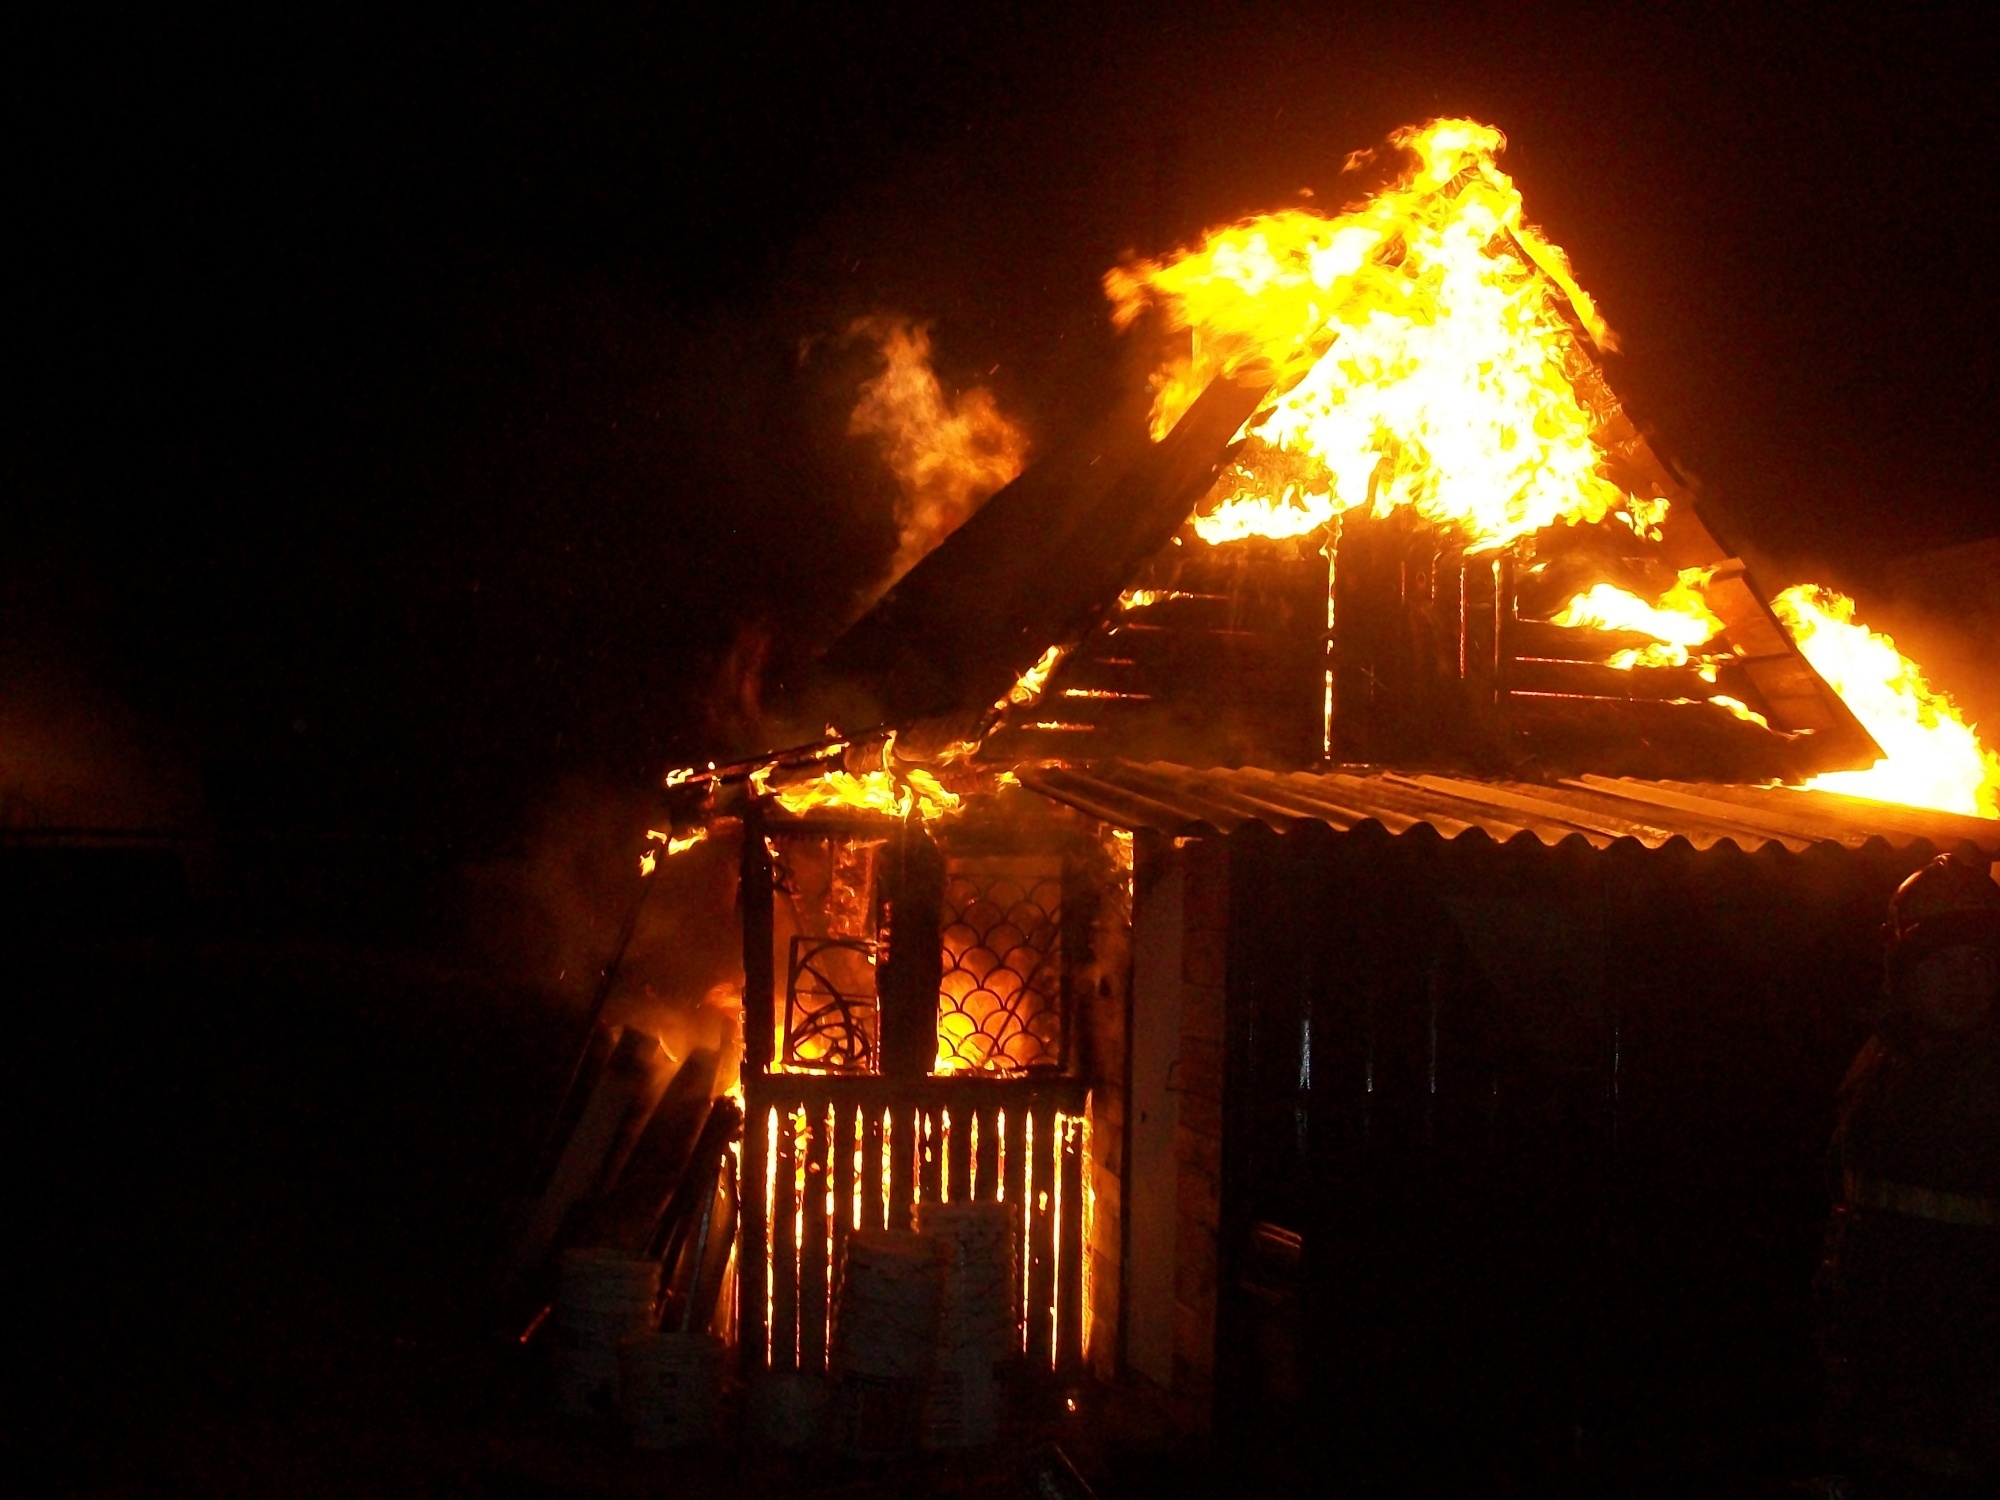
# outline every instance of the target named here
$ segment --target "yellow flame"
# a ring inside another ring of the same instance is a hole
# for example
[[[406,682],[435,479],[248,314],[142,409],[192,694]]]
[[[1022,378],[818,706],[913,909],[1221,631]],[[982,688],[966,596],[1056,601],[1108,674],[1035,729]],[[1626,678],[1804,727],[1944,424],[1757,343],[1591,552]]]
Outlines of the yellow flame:
[[[1841,593],[1811,585],[1796,585],[1773,600],[1773,608],[1815,671],[1837,692],[1885,754],[1868,770],[1829,773],[1811,779],[1807,786],[1884,801],[1993,818],[2000,817],[2000,757],[1986,749],[1949,696],[1932,688],[1916,664],[1899,652],[1890,637],[1871,630],[1856,618],[1854,601]]]
[[[1065,654],[1065,648],[1059,645],[1052,645],[1020,677],[995,707],[997,712],[1013,706],[1030,706],[1040,698],[1050,677]]]
[[[858,775],[844,770],[831,770],[812,780],[776,789],[773,795],[784,810],[797,816],[822,808],[834,808],[906,816],[913,808],[926,823],[935,821],[958,809],[962,800],[923,768],[910,768],[899,776],[886,770],[872,770]]]
[[[768,1368],[773,1362],[775,1235],[771,1228],[776,1222],[777,1201],[776,1188],[777,1162],[776,1156],[779,1109],[773,1105],[768,1114],[765,1156],[765,1210],[764,1221],[766,1228],[764,1248],[765,1262],[764,1274],[765,1294],[765,1363]]]
[[[1082,1241],[1080,1345],[1085,1356],[1089,1357],[1095,1321],[1094,1297],[1095,1285],[1096,1198],[1095,1167],[1092,1132],[1093,1102],[1087,1096],[1084,1114],[1081,1118],[1082,1142]]]
[[[1024,435],[1001,413],[991,391],[983,386],[968,387],[955,398],[947,396],[933,371],[928,327],[889,314],[856,321],[849,333],[875,340],[885,360],[883,370],[863,386],[849,422],[850,434],[877,438],[885,462],[897,478],[902,495],[896,509],[900,543],[889,572],[892,582],[954,530],[990,495],[1020,473],[1028,449]]]
[[[1736,718],[1768,730],[1772,727],[1766,716],[1750,708],[1740,700],[1728,695],[1716,694],[1709,697],[1707,702],[1722,708]]]
[[[1071,1129],[1069,1117],[1059,1110],[1053,1115],[1052,1194],[1050,1249],[1050,1329],[1049,1362],[1051,1369],[1057,1365],[1060,1351],[1063,1227],[1063,1208],[1064,1170]]]
[[[646,839],[663,847],[659,849],[648,848],[640,855],[640,868],[643,876],[653,875],[660,857],[670,858],[693,848],[707,839],[709,830],[702,826],[685,835],[675,836],[666,831],[648,829]]]
[[[1282,539],[1306,535],[1329,523],[1340,510],[1330,493],[1299,493],[1295,486],[1287,486],[1275,498],[1261,493],[1256,476],[1246,471],[1243,483],[1213,509],[1194,518],[1194,529],[1200,540],[1215,545],[1255,538]]]
[[[1165,601],[1195,597],[1186,591],[1162,588],[1133,588],[1122,593],[1117,604],[1121,612],[1129,612],[1148,608]]]
[[[1713,570],[1686,568],[1654,604],[1610,583],[1599,583],[1573,597],[1549,622],[1558,626],[1627,631],[1653,636],[1654,645],[1615,651],[1607,663],[1620,671],[1643,667],[1686,665],[1691,648],[1703,644],[1722,630],[1722,623],[1707,606],[1702,591]]]
[[[882,1227],[886,1230],[891,1227],[892,1184],[893,1116],[891,1109],[885,1108],[882,1115],[882,1142],[879,1165],[882,1209]]]
[[[1595,433],[1602,416],[1579,391],[1576,377],[1590,366],[1578,329],[1601,349],[1615,347],[1611,332],[1576,281],[1563,252],[1526,223],[1520,193],[1496,163],[1503,134],[1475,121],[1442,119],[1391,136],[1412,158],[1401,180],[1336,218],[1299,208],[1268,214],[1212,231],[1193,249],[1114,268],[1104,279],[1116,326],[1125,327],[1149,306],[1171,327],[1191,330],[1191,349],[1155,374],[1154,432],[1162,436],[1212,378],[1258,364],[1275,370],[1279,395],[1248,423],[1229,494],[1197,534],[1218,541],[1253,535],[1298,535],[1360,505],[1382,514],[1401,507],[1457,530],[1474,550],[1497,547],[1558,522],[1595,522],[1617,514],[1643,535],[1657,526],[1665,500],[1627,494],[1607,476]]]

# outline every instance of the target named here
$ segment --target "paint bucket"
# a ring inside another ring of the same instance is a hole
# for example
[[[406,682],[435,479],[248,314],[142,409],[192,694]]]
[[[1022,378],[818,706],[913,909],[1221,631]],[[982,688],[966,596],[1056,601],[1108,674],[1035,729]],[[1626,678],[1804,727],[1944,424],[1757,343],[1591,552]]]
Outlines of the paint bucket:
[[[924,1204],[918,1205],[918,1227],[940,1239],[944,1249],[937,1346],[940,1359],[949,1361],[978,1351],[997,1361],[1017,1345],[1015,1298],[1017,1284],[1014,1234],[1017,1216],[1002,1204]]]
[[[848,1236],[836,1309],[831,1365],[836,1378],[835,1427],[844,1448],[861,1455],[890,1455],[909,1451],[918,1445],[926,1383],[934,1363],[946,1247],[934,1236],[917,1232],[862,1230]]]
[[[1016,1347],[1014,1213],[1001,1204],[925,1204],[918,1205],[919,1227],[937,1236],[944,1251],[937,1341],[921,1422],[921,1443],[927,1450],[985,1446],[997,1440],[1001,1402],[993,1365]]]
[[[651,1331],[659,1278],[659,1264],[611,1250],[574,1248],[561,1255],[551,1326],[557,1406],[566,1416],[611,1416],[618,1404],[619,1348],[624,1339]]]
[[[848,1235],[835,1315],[832,1362],[837,1374],[851,1373],[886,1379],[923,1378],[933,1362],[943,1285],[944,1247],[935,1236],[916,1232],[861,1230]]]
[[[625,1338],[618,1347],[620,1408],[634,1447],[645,1450],[667,1450],[707,1442],[715,1432],[723,1359],[723,1342],[706,1332],[675,1332],[647,1332]]]

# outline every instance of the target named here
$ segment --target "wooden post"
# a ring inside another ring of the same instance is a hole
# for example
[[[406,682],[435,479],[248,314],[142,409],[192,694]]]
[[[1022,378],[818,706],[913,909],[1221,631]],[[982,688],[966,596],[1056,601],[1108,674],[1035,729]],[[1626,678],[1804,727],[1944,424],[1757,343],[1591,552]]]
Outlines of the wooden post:
[[[770,1074],[775,1045],[776,1005],[773,948],[774,914],[773,871],[759,804],[752,800],[743,817],[739,863],[739,906],[744,974],[743,1084],[748,1105],[742,1154],[737,1275],[739,1356],[746,1379],[765,1364],[767,1269],[763,1252],[771,1230],[766,1217],[765,1180],[768,1168],[767,1105],[760,1085]]]
[[[939,848],[914,817],[886,843],[881,864],[881,955],[877,967],[881,1070],[885,1077],[918,1078],[929,1075],[937,1054],[937,1006],[942,973],[941,916],[946,868]]]
[[[768,1073],[774,1058],[777,1006],[775,990],[773,870],[759,803],[752,801],[744,811],[739,866],[739,898],[744,976],[743,998],[745,1066],[754,1077]]]

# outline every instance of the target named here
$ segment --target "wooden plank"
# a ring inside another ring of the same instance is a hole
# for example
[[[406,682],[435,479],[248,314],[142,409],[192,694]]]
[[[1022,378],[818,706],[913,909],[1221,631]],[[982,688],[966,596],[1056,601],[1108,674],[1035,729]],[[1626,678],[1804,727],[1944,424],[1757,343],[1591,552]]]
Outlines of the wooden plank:
[[[884,1187],[884,1122],[889,1113],[886,1109],[870,1103],[862,1105],[863,1153],[861,1176],[864,1227],[878,1229],[886,1227],[887,1215],[887,1200]]]
[[[920,1145],[920,1109],[905,1107],[894,1110],[885,1144],[890,1166],[890,1200],[888,1206],[889,1228],[899,1230],[913,1227],[912,1210],[916,1153]]]
[[[940,1108],[925,1108],[921,1114],[920,1148],[917,1158],[918,1202],[933,1203],[943,1201],[941,1192],[943,1146]]]
[[[856,1166],[863,1134],[861,1127],[861,1110],[855,1105],[837,1104],[837,1127],[834,1145],[835,1195],[833,1272],[836,1288],[847,1236],[854,1230],[856,1215],[856,1189],[863,1179]]]
[[[739,856],[739,897],[743,967],[744,1067],[749,1073],[766,1073],[774,1059],[777,1012],[773,867],[764,833],[761,799],[753,799],[743,809]]]
[[[799,1367],[805,1371],[824,1370],[831,1264],[828,1249],[831,1228],[827,1206],[833,1138],[830,1104],[809,1114],[803,1155],[805,1168],[799,1249]]]
[[[794,1109],[780,1106],[775,1162],[775,1206],[770,1227],[771,1256],[771,1367],[780,1370],[796,1369],[798,1330],[798,1244],[797,1227],[798,1115]]]
[[[767,1235],[766,1172],[768,1161],[769,1106],[765,1103],[754,1079],[748,1093],[752,1105],[746,1119],[740,1190],[741,1235],[736,1280],[738,1294],[737,1323],[741,1367],[746,1378],[766,1366],[766,1262],[761,1250]]]
[[[1702,680],[1691,667],[1662,667],[1621,670],[1601,662],[1517,656],[1507,664],[1508,691],[1557,693],[1610,698],[1656,700],[1706,709],[1707,696],[1723,690]]]
[[[972,1163],[968,1196],[971,1201],[995,1202],[999,1182],[998,1167],[999,1155],[998,1151],[999,1131],[995,1110],[989,1107],[981,1107],[974,1112],[973,1138],[970,1143]]]
[[[963,1203],[970,1200],[970,1142],[975,1111],[971,1106],[944,1109],[942,1116],[945,1149],[944,1176],[945,1200],[952,1203]]]
[[[1083,1126],[1078,1117],[1064,1115],[1062,1131],[1056,1143],[1061,1167],[1059,1179],[1062,1191],[1059,1221],[1054,1225],[1059,1274],[1056,1292],[1057,1320],[1056,1335],[1058,1368],[1073,1368],[1082,1362],[1084,1257],[1087,1253],[1082,1232],[1087,1166],[1082,1148]]]
[[[1027,1275],[1027,1352],[1031,1368],[1045,1367],[1050,1360],[1053,1332],[1051,1315],[1055,1251],[1052,1209],[1054,1201],[1055,1136],[1054,1109],[1045,1103],[1038,1103],[1030,1116],[1032,1139],[1027,1148],[1026,1217],[1029,1225],[1026,1248]]]
[[[1029,1111],[1025,1106],[1015,1105],[999,1111],[998,1120],[1005,1130],[995,1129],[1000,1141],[1001,1160],[999,1174],[1002,1200],[1014,1208],[1017,1267],[1018,1274],[1012,1298],[1016,1324],[1021,1329],[1020,1348],[1026,1349],[1025,1314],[1029,1238],[1031,1226],[1025,1190],[1027,1153],[1025,1149],[1026,1127]]]

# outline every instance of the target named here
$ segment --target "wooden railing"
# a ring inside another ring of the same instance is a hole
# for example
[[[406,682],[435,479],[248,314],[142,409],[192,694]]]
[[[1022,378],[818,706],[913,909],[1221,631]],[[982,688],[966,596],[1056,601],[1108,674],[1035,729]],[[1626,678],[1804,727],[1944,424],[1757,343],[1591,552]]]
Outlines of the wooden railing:
[[[747,1077],[737,1324],[746,1368],[825,1370],[845,1237],[857,1226],[910,1228],[923,1202],[999,1202],[1018,1210],[1015,1316],[1024,1354],[1035,1363],[1061,1369],[1081,1360],[1087,1332],[1085,1255],[1089,1171],[1086,1086],[1079,1080],[1053,1075],[903,1079],[791,1073]]]

